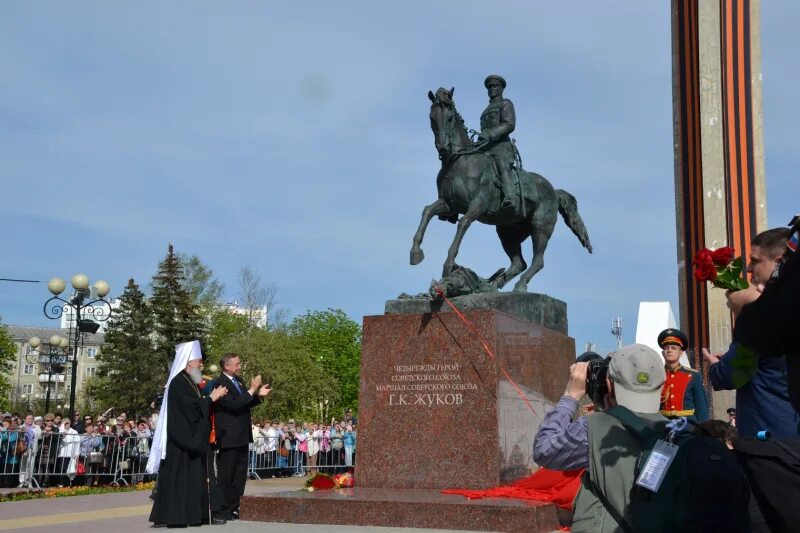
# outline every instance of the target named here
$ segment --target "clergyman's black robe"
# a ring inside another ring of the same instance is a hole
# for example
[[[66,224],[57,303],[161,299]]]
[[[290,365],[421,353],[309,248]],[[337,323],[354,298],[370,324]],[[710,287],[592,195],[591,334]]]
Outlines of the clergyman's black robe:
[[[174,377],[168,389],[166,457],[159,466],[157,492],[149,520],[156,524],[177,525],[196,525],[209,522],[210,517],[209,500],[209,490],[206,457],[210,432],[209,410],[211,399],[202,395],[187,373],[183,371]]]

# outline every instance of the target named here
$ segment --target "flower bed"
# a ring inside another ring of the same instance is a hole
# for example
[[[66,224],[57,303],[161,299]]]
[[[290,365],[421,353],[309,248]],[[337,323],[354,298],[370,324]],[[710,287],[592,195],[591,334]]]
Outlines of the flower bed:
[[[4,494],[0,494],[0,502],[19,501],[44,498],[52,498],[106,493],[151,490],[155,487],[155,482],[149,482],[128,486],[98,486],[94,487],[80,486],[56,488],[36,489],[10,492]]]

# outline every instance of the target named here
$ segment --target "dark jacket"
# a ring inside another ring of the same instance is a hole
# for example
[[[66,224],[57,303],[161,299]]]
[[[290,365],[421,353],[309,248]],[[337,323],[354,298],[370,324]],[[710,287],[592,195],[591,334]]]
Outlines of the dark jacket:
[[[764,358],[745,350],[737,350],[737,343],[732,343],[729,349],[716,364],[710,366],[708,373],[709,379],[715,390],[736,390],[736,426],[741,437],[753,439],[760,430],[769,430],[774,438],[797,437],[800,416],[790,404],[787,377],[786,356]]]
[[[215,386],[225,386],[229,392],[215,403],[215,425],[218,448],[229,448],[245,446],[252,442],[252,422],[250,410],[261,401],[257,394],[252,396],[248,393],[248,389],[240,379],[237,380],[241,394],[237,390],[231,379],[222,373],[215,381]]]

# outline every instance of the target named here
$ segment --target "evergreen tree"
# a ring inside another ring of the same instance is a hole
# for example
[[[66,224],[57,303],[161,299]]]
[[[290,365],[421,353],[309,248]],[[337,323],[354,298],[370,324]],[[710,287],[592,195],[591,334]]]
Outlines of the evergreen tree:
[[[8,379],[11,374],[11,366],[15,359],[16,351],[16,347],[9,334],[5,325],[0,322],[0,410],[6,410],[10,408],[9,399],[11,388],[11,381]]]
[[[146,297],[131,277],[120,299],[120,306],[110,318],[104,344],[97,358],[100,363],[96,378],[92,381],[88,392],[105,407],[114,407],[118,410],[124,410],[132,415],[143,412],[163,387],[162,370],[156,361],[156,354],[153,342],[154,321],[152,311]]]
[[[160,383],[164,383],[175,355],[175,348],[177,344],[203,338],[205,327],[200,308],[186,288],[185,275],[182,262],[174,250],[172,244],[169,244],[167,256],[159,263],[158,271],[151,281],[152,294],[150,300],[155,322],[156,361],[162,376]]]

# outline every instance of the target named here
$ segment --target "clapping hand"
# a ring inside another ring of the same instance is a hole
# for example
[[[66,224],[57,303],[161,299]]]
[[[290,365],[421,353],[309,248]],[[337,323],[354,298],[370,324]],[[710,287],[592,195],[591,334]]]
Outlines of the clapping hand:
[[[224,386],[219,386],[215,388],[214,388],[210,394],[211,399],[215,402],[220,398],[228,393],[228,389]]]
[[[703,347],[702,352],[704,357],[707,362],[711,365],[718,363],[721,357],[721,354],[711,354],[709,350]]]
[[[251,394],[257,390],[261,386],[262,380],[260,373],[251,379],[250,388]]]
[[[259,390],[258,394],[260,397],[264,397],[270,393],[272,389],[270,388],[269,384],[264,384],[266,385],[261,386]]]

